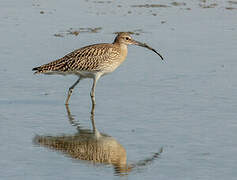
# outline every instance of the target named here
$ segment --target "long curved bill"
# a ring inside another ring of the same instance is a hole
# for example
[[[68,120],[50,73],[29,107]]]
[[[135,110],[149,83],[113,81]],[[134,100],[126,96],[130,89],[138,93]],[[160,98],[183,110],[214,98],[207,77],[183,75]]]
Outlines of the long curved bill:
[[[151,50],[157,54],[158,55],[159,55],[162,60],[164,60],[161,54],[159,53],[154,49],[149,46],[145,43],[142,43],[138,41],[133,40],[133,44],[136,45],[147,48],[147,49]]]

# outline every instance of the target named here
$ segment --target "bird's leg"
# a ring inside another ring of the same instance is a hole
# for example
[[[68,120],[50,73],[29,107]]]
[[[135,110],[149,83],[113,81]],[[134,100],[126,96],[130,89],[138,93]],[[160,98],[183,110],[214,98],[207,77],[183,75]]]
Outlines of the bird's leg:
[[[95,110],[95,103],[96,102],[92,103],[91,114],[91,120],[93,131],[94,134],[96,138],[102,137],[101,136],[101,135],[99,131],[97,129],[95,123],[94,115],[96,114],[94,114]]]
[[[74,87],[80,82],[81,78],[80,76],[79,79],[69,88],[68,93],[68,94],[65,104],[68,105],[69,100],[73,91]]]
[[[94,107],[96,103],[95,100],[95,91],[96,83],[96,79],[93,79],[93,84],[90,94],[92,102],[92,106]]]
[[[92,102],[92,106],[95,106],[96,102],[95,101],[95,89],[97,81],[100,77],[102,75],[96,75],[93,79],[93,83],[92,88],[90,93]]]
[[[91,121],[92,125],[94,134],[96,130],[96,128],[94,119],[95,105],[96,104],[92,104],[91,113]]]

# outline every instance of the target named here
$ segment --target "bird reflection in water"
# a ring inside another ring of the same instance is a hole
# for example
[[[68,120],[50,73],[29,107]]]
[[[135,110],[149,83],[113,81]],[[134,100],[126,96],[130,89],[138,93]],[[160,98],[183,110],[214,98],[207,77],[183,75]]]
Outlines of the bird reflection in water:
[[[127,157],[125,148],[114,138],[98,131],[95,125],[94,114],[95,105],[92,106],[91,115],[92,130],[81,127],[78,121],[76,122],[71,113],[68,105],[66,105],[67,114],[70,123],[77,128],[78,132],[72,135],[52,136],[35,136],[34,143],[41,146],[47,147],[54,150],[62,152],[67,155],[74,159],[83,160],[89,161],[95,163],[109,164],[113,165],[115,175],[126,175],[133,170],[139,167],[145,166],[153,161],[159,157],[163,150],[162,148],[157,152],[152,155],[147,159],[141,160],[136,163],[130,164],[127,163]]]

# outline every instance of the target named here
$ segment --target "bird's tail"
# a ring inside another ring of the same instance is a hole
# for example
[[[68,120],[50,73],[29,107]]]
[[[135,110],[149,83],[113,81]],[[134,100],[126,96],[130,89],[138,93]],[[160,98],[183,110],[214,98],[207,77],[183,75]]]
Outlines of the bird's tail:
[[[32,71],[35,71],[34,74],[46,73],[50,73],[56,71],[60,71],[61,67],[64,66],[65,63],[60,59],[59,60],[53,61],[49,63],[33,68]]]
[[[31,70],[36,72],[33,73],[35,74],[46,73],[49,73],[51,71],[47,66],[43,65],[42,66],[36,67]]]
[[[42,72],[40,71],[42,71],[40,67],[36,67],[31,70],[36,72],[33,73],[35,74],[38,74]]]

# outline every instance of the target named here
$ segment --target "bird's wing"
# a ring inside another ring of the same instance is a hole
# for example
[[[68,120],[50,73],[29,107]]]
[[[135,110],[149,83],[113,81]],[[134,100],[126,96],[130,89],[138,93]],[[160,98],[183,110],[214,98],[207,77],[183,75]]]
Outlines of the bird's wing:
[[[108,59],[109,59],[111,55],[110,50],[111,52],[110,44],[97,44],[95,45],[87,46],[76,50],[70,53],[59,59],[43,65],[32,69],[37,72],[34,73],[40,73],[59,72],[82,71],[96,71],[100,70],[100,65]]]
[[[110,49],[109,44],[99,44],[101,45],[90,46],[80,50],[75,57],[71,62],[69,70],[75,71],[73,70],[80,71],[96,71],[100,70],[101,66],[106,60],[110,58]]]

